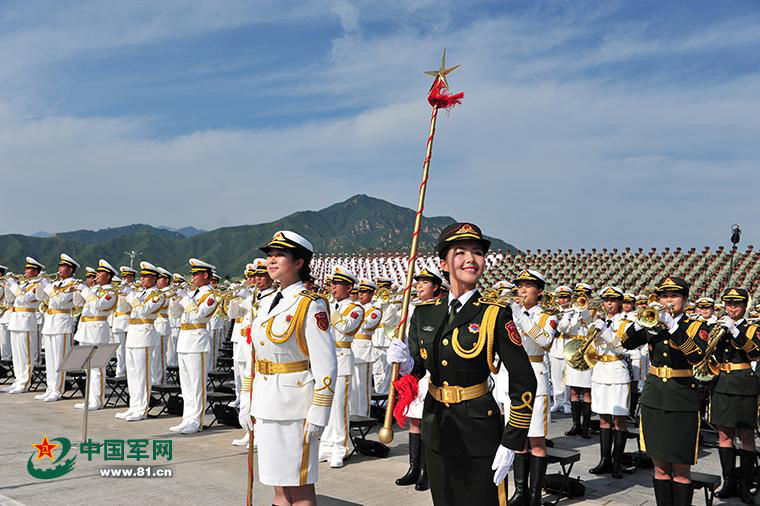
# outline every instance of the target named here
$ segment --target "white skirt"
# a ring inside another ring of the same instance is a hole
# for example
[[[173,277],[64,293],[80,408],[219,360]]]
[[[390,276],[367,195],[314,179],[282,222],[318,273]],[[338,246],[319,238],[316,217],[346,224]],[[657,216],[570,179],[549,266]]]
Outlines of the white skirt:
[[[592,396],[592,411],[598,414],[621,416],[626,416],[629,414],[630,394],[630,383],[608,384],[597,383],[595,381],[592,385],[591,398]]]
[[[313,441],[308,445],[304,445],[304,434],[305,420],[292,420],[285,421],[263,420],[259,418],[256,422],[256,431],[255,435],[258,451],[259,479],[261,483],[272,486],[297,486],[316,483],[318,479],[318,441]]]
[[[426,372],[425,376],[418,381],[418,392],[416,397],[409,406],[407,413],[407,417],[421,419],[423,414],[424,402],[428,389],[430,373]]]
[[[579,371],[570,367],[566,363],[565,370],[565,385],[569,387],[586,388],[591,388],[592,384],[591,378],[592,374],[592,368],[585,371]]]
[[[550,417],[549,400],[548,395],[536,395],[534,402],[533,409],[528,433],[528,437],[546,437],[548,434],[548,430],[551,419]],[[510,413],[510,403],[508,398],[505,407],[505,411],[504,418],[505,424],[508,422]]]

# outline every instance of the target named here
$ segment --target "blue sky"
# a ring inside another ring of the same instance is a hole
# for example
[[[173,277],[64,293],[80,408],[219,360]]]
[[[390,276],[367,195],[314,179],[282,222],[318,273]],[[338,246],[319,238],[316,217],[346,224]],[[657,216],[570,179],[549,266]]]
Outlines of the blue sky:
[[[451,64],[463,64],[449,79],[453,91],[465,91],[464,105],[441,117],[434,150],[427,212],[475,221],[487,232],[524,248],[696,246],[726,242],[731,223],[742,223],[745,243],[755,239],[760,221],[755,210],[760,179],[760,6],[755,2],[504,2],[422,1],[214,2],[167,0],[160,2],[0,1],[0,171],[6,188],[22,188],[37,180],[37,204],[29,207],[29,192],[6,192],[0,233],[100,228],[139,222],[205,228],[268,221],[301,209],[317,209],[360,192],[414,207],[429,114],[424,95],[431,81],[422,72],[436,67],[444,46]]]

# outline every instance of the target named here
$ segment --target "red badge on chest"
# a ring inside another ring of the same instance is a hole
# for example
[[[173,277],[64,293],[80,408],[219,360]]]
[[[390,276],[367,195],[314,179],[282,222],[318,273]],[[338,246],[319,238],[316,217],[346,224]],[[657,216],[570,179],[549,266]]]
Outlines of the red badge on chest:
[[[377,314],[376,313],[372,313],[371,315],[371,319],[375,319],[377,318]]]
[[[708,341],[708,336],[709,336],[708,332],[704,330],[700,330],[699,333],[701,339],[705,341]]]
[[[355,319],[358,318],[358,313],[354,311],[350,314],[351,318]]]
[[[329,326],[328,318],[326,312],[319,312],[315,314],[316,323],[320,330],[324,331],[328,330]]]
[[[111,298],[110,294],[106,294],[105,296],[105,300],[109,301]]]
[[[549,323],[551,328],[556,331],[558,326],[558,321],[553,319],[549,321]]]
[[[513,321],[510,321],[504,326],[507,331],[511,342],[518,346],[522,346],[522,341],[519,333]]]
[[[478,333],[480,328],[478,324],[474,323],[473,323],[469,325],[468,329],[470,333]]]
[[[213,306],[214,302],[214,299],[210,297],[207,299],[207,303],[209,307]]]

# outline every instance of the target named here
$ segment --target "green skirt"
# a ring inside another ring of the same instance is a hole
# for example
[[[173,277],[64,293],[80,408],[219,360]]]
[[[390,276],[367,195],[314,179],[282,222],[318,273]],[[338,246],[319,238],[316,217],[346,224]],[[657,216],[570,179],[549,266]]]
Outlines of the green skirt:
[[[755,429],[757,420],[758,400],[758,396],[736,395],[713,392],[711,394],[709,410],[709,419],[710,423],[720,427]]]
[[[642,405],[640,415],[640,447],[653,459],[675,464],[695,465],[697,461],[698,440],[701,420],[698,412],[688,412],[668,411]]]

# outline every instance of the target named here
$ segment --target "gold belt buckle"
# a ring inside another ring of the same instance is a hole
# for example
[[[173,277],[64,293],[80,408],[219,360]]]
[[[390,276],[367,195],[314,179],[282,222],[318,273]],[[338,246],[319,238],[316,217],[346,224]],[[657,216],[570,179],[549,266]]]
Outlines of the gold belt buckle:
[[[259,373],[267,375],[271,375],[272,373],[272,362],[268,360],[261,360],[257,362],[257,368]]]
[[[446,404],[458,403],[461,402],[461,392],[460,388],[456,387],[442,387],[442,394],[443,402]]]

